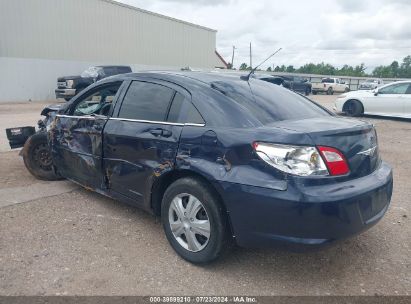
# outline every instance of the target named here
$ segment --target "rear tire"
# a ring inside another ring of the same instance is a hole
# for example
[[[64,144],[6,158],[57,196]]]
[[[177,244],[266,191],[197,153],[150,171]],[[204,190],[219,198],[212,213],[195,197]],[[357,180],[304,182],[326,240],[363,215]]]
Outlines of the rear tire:
[[[317,95],[317,92],[316,91],[312,91],[312,92],[313,95]]]
[[[31,136],[26,142],[23,149],[23,157],[24,163],[29,172],[38,179],[43,180],[49,180],[49,181],[62,179],[54,171],[52,162],[50,149],[48,144],[47,135],[45,132],[40,132]]]
[[[195,178],[187,177],[176,181],[168,187],[163,197],[161,215],[163,227],[167,238],[170,244],[177,253],[184,259],[192,263],[199,264],[210,263],[218,258],[230,247],[231,239],[229,234],[230,230],[227,221],[227,217],[220,201],[211,188],[204,182]]]
[[[363,106],[360,101],[356,100],[349,100],[344,104],[343,108],[343,112],[348,116],[352,117],[356,117],[360,116],[364,113],[364,109]]]

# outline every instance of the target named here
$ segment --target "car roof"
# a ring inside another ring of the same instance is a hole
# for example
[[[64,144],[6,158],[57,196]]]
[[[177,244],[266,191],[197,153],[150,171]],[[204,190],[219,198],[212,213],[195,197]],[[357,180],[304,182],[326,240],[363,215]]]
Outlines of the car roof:
[[[387,84],[386,85],[398,84],[407,83],[411,83],[411,80],[403,80],[399,81],[394,81]]]
[[[222,72],[208,72],[186,71],[140,71],[142,72],[138,72],[116,75],[105,79],[107,81],[124,80],[137,78],[141,77],[146,78],[153,78],[161,80],[171,81],[183,85],[189,85],[194,82],[209,86],[213,83],[221,81],[226,82],[243,82],[246,80],[242,80],[240,74],[235,74]]]

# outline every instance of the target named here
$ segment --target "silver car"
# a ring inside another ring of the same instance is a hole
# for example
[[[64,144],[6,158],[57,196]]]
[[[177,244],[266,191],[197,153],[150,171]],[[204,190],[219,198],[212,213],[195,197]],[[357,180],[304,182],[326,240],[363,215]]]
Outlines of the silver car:
[[[361,90],[373,90],[384,85],[384,81],[381,79],[367,79],[367,80],[359,85],[358,89]]]

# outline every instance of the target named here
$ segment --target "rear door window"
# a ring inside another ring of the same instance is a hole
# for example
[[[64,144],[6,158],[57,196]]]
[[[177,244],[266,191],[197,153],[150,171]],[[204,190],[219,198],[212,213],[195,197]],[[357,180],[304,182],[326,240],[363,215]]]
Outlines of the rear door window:
[[[174,97],[175,91],[165,86],[153,83],[137,81],[133,81],[130,86],[125,96],[119,113],[119,117],[122,118],[138,120],[159,121],[166,121],[168,111],[172,98]]]

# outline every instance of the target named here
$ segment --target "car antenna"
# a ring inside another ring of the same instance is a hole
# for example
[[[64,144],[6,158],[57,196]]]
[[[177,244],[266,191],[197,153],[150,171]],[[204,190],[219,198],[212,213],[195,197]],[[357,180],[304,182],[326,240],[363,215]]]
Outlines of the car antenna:
[[[254,74],[255,71],[263,64],[275,55],[283,49],[281,48],[280,47],[277,51],[272,54],[266,59],[257,66],[251,70],[249,74],[246,76],[241,76],[240,78],[243,80],[249,81],[250,78],[252,74]]]

